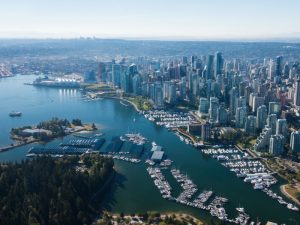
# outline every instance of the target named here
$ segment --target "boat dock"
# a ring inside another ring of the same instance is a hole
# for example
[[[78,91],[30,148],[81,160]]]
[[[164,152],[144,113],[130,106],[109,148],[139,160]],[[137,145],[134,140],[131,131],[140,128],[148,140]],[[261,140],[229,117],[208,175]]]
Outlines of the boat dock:
[[[92,152],[92,149],[86,148],[78,148],[66,146],[62,147],[55,147],[51,148],[37,147],[33,147],[28,150],[29,155],[33,154],[34,155],[78,155]]]
[[[99,139],[95,138],[96,139],[83,139],[85,140],[73,139],[71,140],[66,143],[63,143],[59,145],[63,147],[65,146],[72,147],[85,148],[89,148],[95,150],[99,150],[102,146],[104,144],[105,140],[104,138]]]

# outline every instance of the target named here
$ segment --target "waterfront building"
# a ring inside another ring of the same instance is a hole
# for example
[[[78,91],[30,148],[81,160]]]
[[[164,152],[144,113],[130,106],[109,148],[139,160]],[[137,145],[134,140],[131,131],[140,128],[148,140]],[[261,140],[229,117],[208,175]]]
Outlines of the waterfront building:
[[[105,63],[101,62],[99,62],[97,74],[97,76],[99,80],[99,81],[104,82],[106,82],[106,68]]]
[[[207,123],[203,124],[202,123],[201,132],[201,137],[203,141],[208,141],[210,139],[211,131],[211,124]]]
[[[163,92],[161,82],[160,84],[159,82],[155,84],[154,102],[157,108],[163,108],[164,105],[163,100]]]
[[[284,149],[284,141],[285,143],[284,139],[285,139],[283,135],[272,135],[270,139],[269,149],[269,153],[275,155],[279,155],[283,153]]]
[[[176,102],[176,85],[174,83],[170,83],[168,87],[168,95],[167,102],[171,104],[175,104]]]
[[[236,110],[235,117],[236,123],[236,127],[239,128],[243,128],[245,126],[245,122],[247,113],[246,111],[246,107],[238,107]]]
[[[260,134],[260,135],[256,140],[256,144],[255,142],[254,147],[253,145],[255,151],[265,152],[268,151],[270,142],[270,140],[272,133],[272,129],[267,126],[265,126],[265,127]]]
[[[256,127],[259,129],[262,129],[265,125],[267,121],[267,107],[264,105],[262,105],[257,108],[257,114],[256,119],[257,119],[256,123]]]
[[[207,114],[209,109],[209,102],[207,98],[205,98],[201,97],[200,100],[199,109],[199,113],[202,114]]]
[[[209,113],[210,121],[215,122],[216,122],[217,118],[217,112],[219,105],[219,99],[215,97],[210,97],[210,102]]]
[[[114,86],[121,87],[121,65],[119,64],[113,64],[112,67],[112,82]]]
[[[133,76],[132,82],[133,94],[137,95],[141,95],[142,94],[141,87],[141,78],[139,74],[137,74]]]
[[[247,117],[245,123],[245,132],[249,134],[250,135],[255,136],[256,134],[256,117],[252,115],[251,115]]]
[[[292,151],[298,151],[299,153],[300,149],[300,131],[295,131],[291,133],[290,142],[290,147]]]
[[[227,111],[223,105],[219,106],[219,107],[217,111],[217,123],[221,125],[227,125],[228,123],[228,113]]]

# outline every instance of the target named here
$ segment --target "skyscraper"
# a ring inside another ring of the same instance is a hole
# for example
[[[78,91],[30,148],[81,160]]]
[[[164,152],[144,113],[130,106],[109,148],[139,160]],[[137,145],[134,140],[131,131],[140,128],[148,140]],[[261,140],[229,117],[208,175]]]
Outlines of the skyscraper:
[[[209,109],[209,102],[207,98],[202,98],[204,97],[200,98],[199,111],[200,114],[207,114]]]
[[[208,123],[204,123],[206,124],[202,124],[201,129],[201,137],[203,141],[206,141],[210,139],[211,127],[212,126]]]
[[[215,53],[214,62],[214,78],[218,77],[217,76],[217,75],[222,74],[223,62],[222,56],[221,52],[217,52]]]
[[[267,120],[267,126],[271,128],[272,132],[273,135],[274,133],[275,135],[276,131],[277,115],[275,114],[270,114],[272,115],[268,115]]]
[[[271,114],[276,114],[278,115],[280,113],[281,107],[279,102],[269,102],[269,108],[268,112],[269,116]]]
[[[213,79],[213,71],[214,61],[214,57],[213,55],[209,55],[207,60],[206,73],[206,77],[207,81],[209,79]]]
[[[279,155],[283,153],[284,149],[284,136],[280,135],[272,135],[270,139],[269,149],[269,153],[275,155]]]
[[[219,123],[221,125],[226,125],[228,122],[228,113],[224,106],[222,105],[220,105],[217,111],[217,123]]]
[[[283,57],[281,56],[277,56],[276,59],[275,74],[277,76],[281,76],[282,74],[283,59]]]
[[[219,102],[218,98],[214,97],[211,97],[210,100],[210,104],[209,111],[210,121],[215,122],[217,121],[217,111],[219,106]]]
[[[262,105],[258,107],[257,110],[256,122],[256,126],[258,129],[262,129],[265,125],[267,123],[266,119],[267,121],[267,107],[264,105]]]
[[[247,116],[246,111],[246,107],[238,107],[236,110],[235,117],[236,123],[236,127],[239,128],[243,128],[245,126],[246,114]]]
[[[114,86],[116,86],[120,87],[121,85],[121,65],[119,64],[113,64],[112,67],[112,82]]]
[[[253,136],[257,135],[256,134],[256,117],[252,115],[251,115],[247,117],[245,123],[245,132]]]
[[[287,135],[288,130],[287,123],[286,119],[278,119],[276,123],[276,135],[283,135],[285,138]]]
[[[300,131],[295,131],[291,133],[290,142],[290,146],[291,150],[296,151],[300,151]]]
[[[294,104],[299,107],[300,107],[300,79],[298,79],[295,85],[294,101]]]

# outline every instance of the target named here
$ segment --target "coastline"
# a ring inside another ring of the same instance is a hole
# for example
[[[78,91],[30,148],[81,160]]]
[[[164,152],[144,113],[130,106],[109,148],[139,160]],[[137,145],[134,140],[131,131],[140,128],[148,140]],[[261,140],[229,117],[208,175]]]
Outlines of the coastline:
[[[66,137],[66,136],[74,134],[81,134],[82,132],[89,133],[94,131],[98,129],[93,130],[90,128],[91,126],[87,124],[84,124],[82,128],[72,132],[72,131],[63,136],[54,137],[49,139],[49,141],[45,142],[35,139],[28,140],[24,141],[21,140],[17,137],[13,137],[12,140],[16,140],[20,142],[11,143],[13,144],[6,146],[4,146],[0,147],[0,153],[15,149],[16,148],[23,146],[25,146],[29,144],[38,143],[48,143],[58,138]]]
[[[295,198],[295,197],[288,193],[288,190],[287,192],[286,187],[290,184],[283,184],[285,185],[281,185],[280,188],[281,193],[289,199],[291,200],[299,206],[300,206],[300,201]]]
[[[186,213],[174,212],[166,212],[162,213],[156,212],[147,212],[148,216],[151,217],[152,215],[153,219],[155,218],[160,219],[163,224],[165,222],[163,221],[167,218],[165,217],[170,217],[177,220],[177,221],[186,222],[190,223],[192,220],[194,224],[200,225],[205,224],[204,220],[197,218],[196,217]],[[146,220],[138,213],[126,214],[121,216],[121,214],[107,212],[103,212],[106,213],[111,217],[114,222],[114,220],[116,221],[121,218],[128,220],[136,221],[137,217],[139,220],[139,224],[148,224]]]

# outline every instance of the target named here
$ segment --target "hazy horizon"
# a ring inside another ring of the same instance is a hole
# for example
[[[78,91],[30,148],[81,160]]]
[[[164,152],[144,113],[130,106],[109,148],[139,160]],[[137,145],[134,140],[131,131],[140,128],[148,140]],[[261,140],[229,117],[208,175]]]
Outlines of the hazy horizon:
[[[23,2],[14,0],[7,2],[3,2],[1,6],[2,10],[0,17],[3,22],[0,26],[0,38],[67,38],[94,37],[106,39],[172,40],[194,41],[211,40],[221,41],[250,40],[271,40],[300,39],[300,16],[298,12],[300,2],[296,0],[288,0],[283,3],[279,1],[266,1],[262,2],[258,0],[246,1],[231,0],[225,1],[217,0],[205,1],[188,0],[176,3],[170,0],[161,1],[157,0],[149,1],[127,0],[98,1],[94,0],[87,1],[75,0],[52,1],[40,0],[30,0]]]

